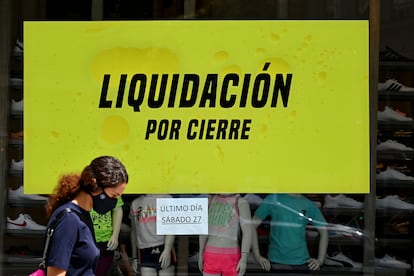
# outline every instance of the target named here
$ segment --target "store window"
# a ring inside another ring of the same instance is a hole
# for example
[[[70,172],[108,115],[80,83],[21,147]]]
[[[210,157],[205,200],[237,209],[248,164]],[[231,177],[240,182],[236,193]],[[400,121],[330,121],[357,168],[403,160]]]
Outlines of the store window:
[[[1,182],[4,188],[0,194],[5,201],[0,211],[4,220],[1,229],[4,238],[0,241],[2,275],[26,275],[33,270],[42,257],[46,219],[44,207],[48,194],[25,194],[23,187],[31,179],[23,179],[23,171],[34,164],[24,162],[25,154],[24,140],[27,135],[24,123],[24,79],[31,77],[24,74],[24,21],[79,21],[102,20],[106,21],[175,20],[337,20],[369,20],[380,30],[379,42],[371,41],[370,51],[378,54],[377,59],[371,56],[370,79],[376,81],[371,87],[371,113],[371,123],[378,126],[371,129],[371,163],[367,165],[371,174],[369,193],[342,193],[330,194],[311,192],[295,194],[241,192],[236,189],[230,194],[179,193],[155,194],[125,193],[116,208],[122,211],[119,240],[109,265],[110,275],[151,275],[157,263],[150,256],[160,256],[165,247],[171,246],[170,264],[164,269],[165,275],[200,275],[200,260],[208,273],[215,275],[223,257],[236,257],[235,261],[222,264],[245,271],[244,275],[274,275],[278,273],[290,273],[295,275],[319,273],[327,275],[409,275],[413,268],[412,241],[414,204],[411,185],[414,177],[412,158],[414,145],[412,140],[414,85],[413,67],[414,49],[410,31],[414,25],[411,1],[394,0],[382,1],[282,1],[125,1],[121,0],[89,1],[34,1],[29,4],[24,1],[2,1],[0,13],[0,54],[0,91],[2,107],[1,117]],[[187,198],[196,199],[208,198],[209,235],[156,235],[154,218],[157,199],[174,199]],[[100,233],[101,243],[107,242],[112,236]],[[347,76],[345,75],[338,85],[347,85]],[[376,21],[376,13],[381,14],[381,22]],[[49,43],[60,43],[51,36]],[[136,242],[131,237],[131,230],[135,234]],[[101,227],[96,219],[96,228]],[[321,269],[317,273],[311,269]]]

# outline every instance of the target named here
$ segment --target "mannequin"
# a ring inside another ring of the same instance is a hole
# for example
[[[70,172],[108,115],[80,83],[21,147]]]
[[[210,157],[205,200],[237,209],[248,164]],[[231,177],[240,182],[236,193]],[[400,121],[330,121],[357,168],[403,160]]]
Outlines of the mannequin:
[[[107,272],[112,264],[114,255],[114,251],[118,246],[118,240],[122,221],[123,211],[122,207],[123,205],[123,201],[121,197],[119,197],[116,204],[115,208],[108,212],[104,214],[100,214],[92,209],[90,213],[94,226],[95,236],[96,242],[98,247],[100,251],[100,255],[96,271],[96,276],[104,276]]]
[[[311,270],[319,270],[325,259],[328,243],[328,235],[327,224],[319,209],[314,202],[301,195],[295,194],[271,194],[266,197],[253,216],[253,224],[255,228],[260,225],[266,217],[270,217],[270,238],[268,252],[268,259],[264,258],[260,254],[257,232],[253,231],[252,249],[254,257],[264,270],[269,271],[271,268],[284,267],[279,265],[287,265],[288,268],[297,269],[303,269],[305,272]],[[306,227],[309,223],[313,224],[319,232],[319,240],[318,255],[317,259],[309,257],[306,241]]]
[[[209,234],[199,236],[199,258],[198,262],[199,270],[206,276],[237,276],[241,276],[245,274],[247,263],[247,258],[251,247],[252,235],[251,218],[250,207],[246,199],[242,198],[237,194],[220,194],[218,195],[213,195],[209,197]],[[241,246],[239,246],[239,240],[241,236]]]
[[[176,259],[174,249],[174,242],[175,236],[169,235],[156,235],[156,198],[170,198],[170,195],[142,195],[132,201],[130,209],[131,227],[131,244],[133,261],[132,264],[132,269],[136,274],[138,271],[138,266],[140,266],[140,271],[142,276],[174,276]]]

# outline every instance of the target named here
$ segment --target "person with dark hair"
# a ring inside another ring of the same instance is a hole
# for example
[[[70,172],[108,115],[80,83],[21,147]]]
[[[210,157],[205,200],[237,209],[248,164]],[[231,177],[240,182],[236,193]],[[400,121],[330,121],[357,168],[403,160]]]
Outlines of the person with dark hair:
[[[104,214],[111,210],[116,206],[118,198],[122,195],[128,182],[128,174],[125,167],[117,158],[110,156],[101,156],[96,158],[82,170],[81,174],[70,174],[64,175],[59,179],[58,183],[50,197],[46,206],[46,212],[49,218],[48,226],[64,210],[70,209],[71,211],[67,212],[60,216],[54,228],[54,232],[50,242],[46,258],[47,276],[64,275],[95,275],[95,271],[99,257],[99,250],[96,245],[95,241],[93,224],[89,212],[92,208],[100,214]]]

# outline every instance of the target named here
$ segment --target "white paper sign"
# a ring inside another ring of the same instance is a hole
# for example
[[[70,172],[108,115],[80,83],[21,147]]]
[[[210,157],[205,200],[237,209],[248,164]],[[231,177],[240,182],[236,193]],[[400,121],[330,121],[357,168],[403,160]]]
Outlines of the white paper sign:
[[[199,235],[208,234],[208,198],[157,198],[157,218],[156,231],[157,235]]]

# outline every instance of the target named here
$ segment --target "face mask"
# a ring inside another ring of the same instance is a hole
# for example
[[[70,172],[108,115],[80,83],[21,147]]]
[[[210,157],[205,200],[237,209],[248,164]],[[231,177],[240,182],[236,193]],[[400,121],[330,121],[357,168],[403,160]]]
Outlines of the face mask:
[[[102,192],[101,194],[94,196],[92,196],[93,202],[93,208],[96,212],[100,214],[104,214],[113,209],[114,209],[117,203],[117,200],[118,199],[109,197],[105,192]]]

